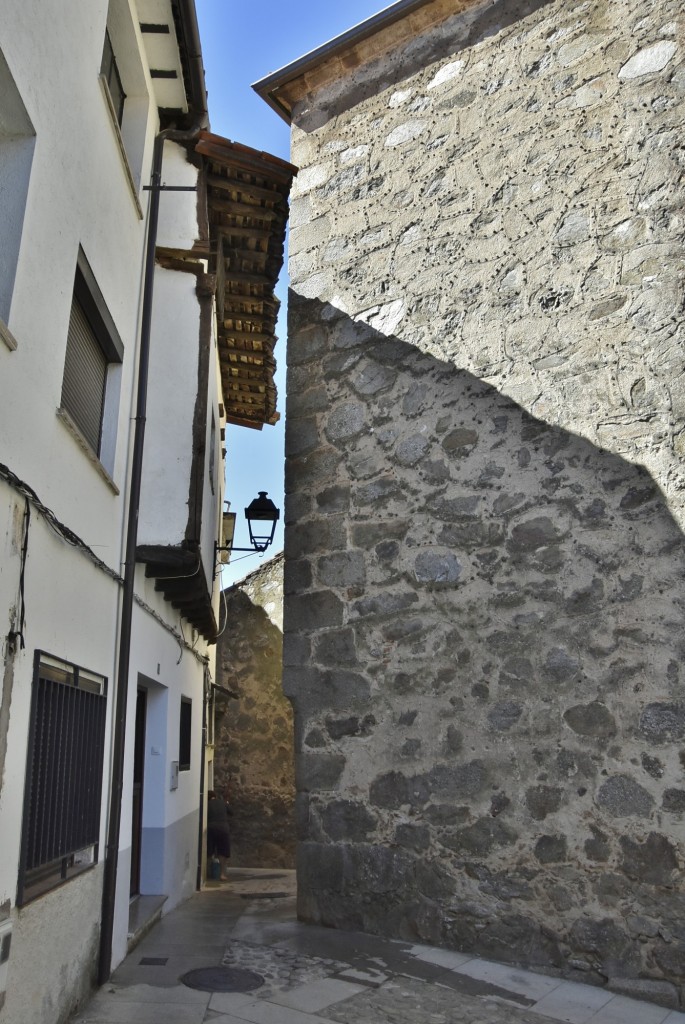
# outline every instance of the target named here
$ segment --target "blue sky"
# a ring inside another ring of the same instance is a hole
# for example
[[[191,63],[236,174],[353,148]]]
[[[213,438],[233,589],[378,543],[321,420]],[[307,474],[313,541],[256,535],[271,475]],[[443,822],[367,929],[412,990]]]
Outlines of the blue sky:
[[[216,134],[289,160],[289,129],[285,122],[252,91],[251,84],[380,11],[389,4],[379,0],[299,0],[196,0],[208,92],[211,127]],[[237,546],[249,546],[244,509],[260,490],[265,490],[283,511],[283,464],[285,393],[285,369],[287,272],[285,265],[276,291],[282,303],[277,332],[279,339],[276,347],[278,402],[281,420],[276,427],[265,426],[261,432],[237,427],[227,427],[227,485],[226,496],[238,517],[235,542]],[[235,554],[221,575],[224,587],[259,567],[260,556]],[[283,548],[282,514],[274,544],[262,558],[267,558]]]

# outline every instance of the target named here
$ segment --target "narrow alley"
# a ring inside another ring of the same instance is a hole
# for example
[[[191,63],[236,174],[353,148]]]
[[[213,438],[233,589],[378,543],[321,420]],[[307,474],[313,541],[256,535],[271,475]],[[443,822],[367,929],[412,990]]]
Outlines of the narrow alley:
[[[424,1024],[542,1024],[549,1020],[585,1024],[685,1024],[685,1014],[609,992],[442,949],[298,923],[295,913],[295,872],[282,870],[231,869],[228,884],[213,883],[162,919],[136,947],[84,1010],[73,1018],[72,1024],[321,1024]]]

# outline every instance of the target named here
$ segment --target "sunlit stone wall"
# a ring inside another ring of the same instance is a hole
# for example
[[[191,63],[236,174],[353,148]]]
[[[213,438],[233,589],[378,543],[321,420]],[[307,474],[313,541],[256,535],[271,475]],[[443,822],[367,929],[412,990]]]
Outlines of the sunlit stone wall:
[[[554,968],[568,976],[679,1006],[685,974],[685,831],[684,568],[683,209],[684,17],[676,0],[556,2],[480,4],[305,97],[295,109],[292,159],[301,169],[292,195],[287,430],[285,688],[295,707],[299,824],[299,911],[305,919],[438,943],[508,961]]]

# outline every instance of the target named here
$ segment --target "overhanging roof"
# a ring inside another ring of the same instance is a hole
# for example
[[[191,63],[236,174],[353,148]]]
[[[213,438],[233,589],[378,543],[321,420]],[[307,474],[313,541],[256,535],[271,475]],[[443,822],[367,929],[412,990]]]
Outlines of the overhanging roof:
[[[276,339],[275,328],[279,302],[274,293],[283,260],[290,187],[297,169],[284,160],[203,131],[194,149],[205,158],[212,263],[210,270],[217,275],[217,318],[219,354],[226,418],[228,422],[258,429],[278,421],[277,394],[274,379],[276,364],[273,354]]]
[[[180,612],[209,643],[215,643],[217,638],[217,626],[199,549],[192,550],[183,546],[139,545],[136,550],[136,560],[146,564],[146,577],[155,579],[155,589]]]
[[[252,87],[285,121],[290,122],[294,103],[313,89],[327,84],[377,56],[409,40],[419,32],[473,6],[477,0],[399,0],[375,15],[293,62],[254,83]]]

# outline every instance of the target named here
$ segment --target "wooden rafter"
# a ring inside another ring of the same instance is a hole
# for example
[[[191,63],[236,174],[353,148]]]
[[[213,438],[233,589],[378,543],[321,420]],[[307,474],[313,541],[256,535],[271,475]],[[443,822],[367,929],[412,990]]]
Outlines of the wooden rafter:
[[[283,260],[289,191],[296,168],[282,160],[203,131],[195,148],[206,160],[211,249],[211,272],[216,274],[218,285],[217,306],[219,318],[219,357],[227,421],[260,429],[264,423],[274,423],[279,419],[274,375],[276,364],[272,352],[276,342],[275,327],[279,303],[274,291]]]

